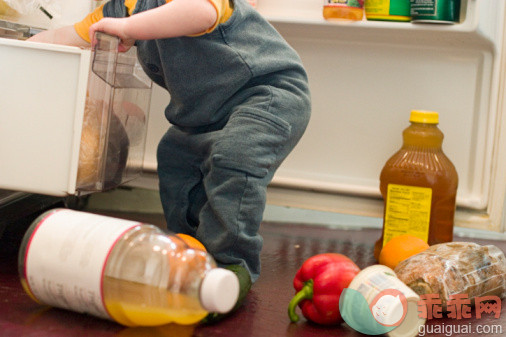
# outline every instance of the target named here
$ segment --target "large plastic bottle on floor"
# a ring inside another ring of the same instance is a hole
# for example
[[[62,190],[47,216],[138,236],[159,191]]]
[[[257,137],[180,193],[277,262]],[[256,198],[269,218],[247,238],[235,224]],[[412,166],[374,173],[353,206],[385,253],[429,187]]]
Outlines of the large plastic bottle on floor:
[[[394,237],[403,234],[408,234],[421,238],[430,245],[453,241],[454,218],[456,207],[456,198],[458,183],[458,174],[453,164],[443,151],[442,146],[444,135],[438,127],[439,119],[439,114],[433,111],[413,110],[410,116],[410,126],[403,131],[403,145],[394,155],[387,160],[380,174],[380,190],[384,200],[384,212],[383,231],[380,239],[376,242],[374,253],[377,260],[384,244]]]
[[[177,236],[164,233],[155,226],[127,220],[65,209],[56,209],[44,213],[34,221],[23,238],[19,254],[19,273],[24,290],[37,302],[113,320],[127,326],[156,326],[170,323],[187,324],[197,323],[210,312],[226,313],[234,307],[239,293],[239,283],[235,273],[216,266],[214,259],[204,251],[190,248]]]

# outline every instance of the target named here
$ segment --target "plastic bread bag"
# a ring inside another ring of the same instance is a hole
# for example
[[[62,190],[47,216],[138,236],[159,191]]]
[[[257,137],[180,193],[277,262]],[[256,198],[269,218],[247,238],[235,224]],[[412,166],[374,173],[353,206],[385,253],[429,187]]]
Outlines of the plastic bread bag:
[[[481,246],[475,243],[467,242],[451,242],[433,245],[426,250],[401,262],[394,270],[398,277],[402,281],[419,295],[434,294],[441,300],[443,310],[447,309],[447,304],[455,295],[464,294],[468,297],[472,306],[476,297],[496,296],[503,299],[506,295],[506,259],[504,254],[498,247],[491,245]]]
[[[81,138],[79,157],[79,163],[77,177],[77,186],[92,190],[99,190],[111,188],[120,184],[122,179],[122,175],[126,165],[129,147],[129,143],[128,136],[119,118],[112,112],[109,117],[108,106],[103,100],[95,100],[87,97],[86,101]]]

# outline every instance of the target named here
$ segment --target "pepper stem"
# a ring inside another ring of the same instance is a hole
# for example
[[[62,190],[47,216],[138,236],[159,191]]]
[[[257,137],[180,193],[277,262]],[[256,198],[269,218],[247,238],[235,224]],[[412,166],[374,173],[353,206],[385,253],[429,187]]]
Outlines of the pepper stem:
[[[313,298],[313,280],[311,279],[307,281],[304,284],[303,288],[298,292],[296,294],[291,300],[288,307],[288,315],[291,321],[295,323],[299,320],[299,316],[296,314],[295,310],[299,303],[304,300]]]

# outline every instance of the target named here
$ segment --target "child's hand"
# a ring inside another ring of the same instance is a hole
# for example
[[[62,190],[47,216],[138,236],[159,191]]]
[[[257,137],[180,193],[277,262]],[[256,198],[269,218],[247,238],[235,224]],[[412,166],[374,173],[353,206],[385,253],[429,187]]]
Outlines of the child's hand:
[[[89,32],[90,39],[92,43],[92,48],[94,48],[96,44],[95,33],[98,31],[106,33],[110,35],[117,36],[121,40],[117,50],[120,52],[125,52],[129,50],[134,44],[136,40],[127,35],[126,28],[128,22],[128,18],[103,18],[98,22],[94,24],[90,27]]]

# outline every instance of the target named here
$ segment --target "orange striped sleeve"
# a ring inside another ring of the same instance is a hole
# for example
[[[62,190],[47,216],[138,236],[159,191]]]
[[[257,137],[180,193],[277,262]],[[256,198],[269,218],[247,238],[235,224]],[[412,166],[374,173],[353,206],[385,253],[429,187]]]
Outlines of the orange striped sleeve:
[[[75,24],[74,23],[74,28],[78,35],[86,41],[90,43],[89,30],[90,26],[99,21],[103,18],[103,6],[105,5],[102,5],[89,14],[81,21]]]
[[[102,5],[86,16],[85,19],[75,24],[74,27],[78,35],[86,41],[90,43],[89,32],[89,28],[95,23],[99,21],[103,18],[103,5]],[[137,0],[125,0],[124,4],[127,9],[128,15],[132,15],[137,3]]]
[[[89,28],[95,23],[99,21],[103,18],[103,5],[102,5],[89,14],[81,21],[75,24],[74,27],[78,35],[86,41],[90,42],[89,32]],[[219,24],[227,21],[230,17],[232,15],[233,9],[230,5],[228,0],[208,0],[215,8],[217,12],[217,19],[214,25],[205,31],[199,34],[191,35],[193,36],[197,36],[212,32]],[[137,3],[137,0],[125,0],[124,4],[127,9],[128,15],[132,15]],[[166,0],[167,3],[173,0]]]
[[[229,0],[208,0],[213,6],[215,9],[217,13],[217,19],[213,26],[212,26],[205,31],[199,34],[191,35],[193,36],[197,36],[204,35],[204,34],[212,32],[220,23],[223,23],[227,21],[231,16],[233,12],[233,7],[230,6]],[[171,0],[167,1],[168,2]]]
[[[127,9],[128,15],[132,15],[133,12],[136,6],[137,2],[137,0],[125,0],[125,6]]]

